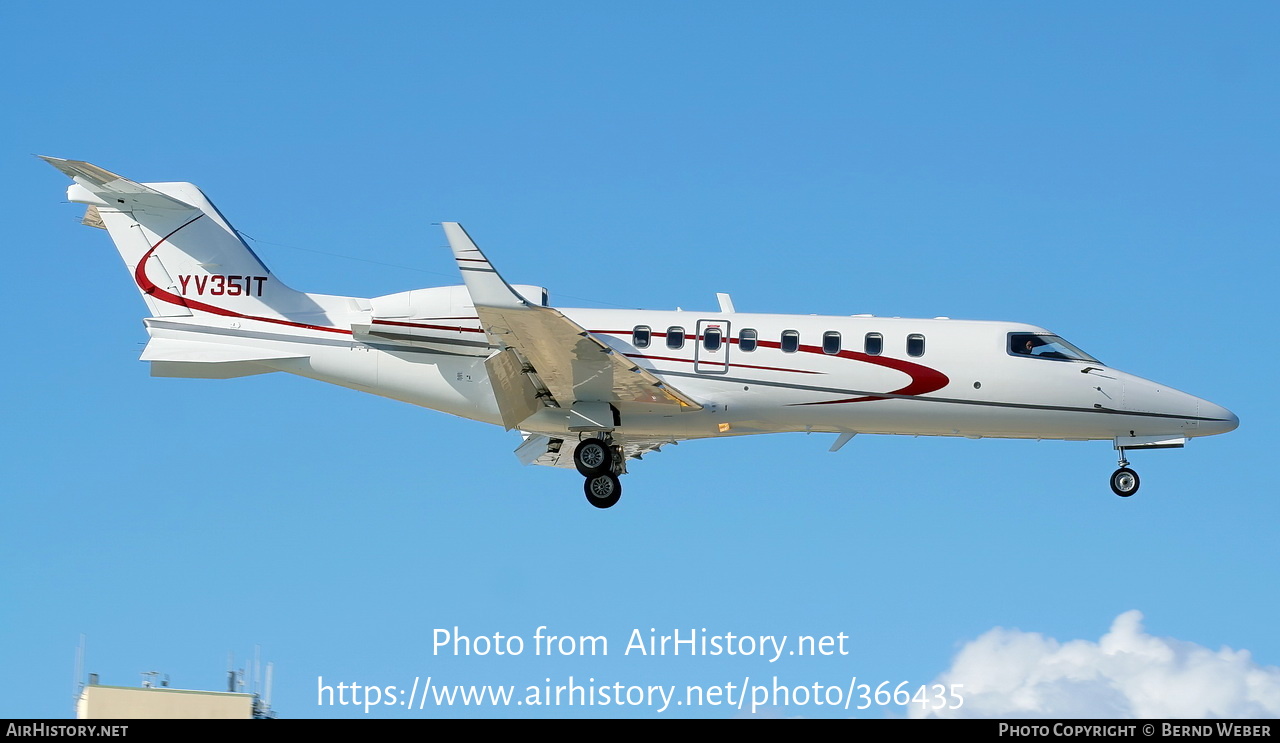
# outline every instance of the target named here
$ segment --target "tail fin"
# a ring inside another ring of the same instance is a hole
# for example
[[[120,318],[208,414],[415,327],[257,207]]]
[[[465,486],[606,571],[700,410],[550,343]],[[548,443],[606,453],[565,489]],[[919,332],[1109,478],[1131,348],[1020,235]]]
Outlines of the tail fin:
[[[187,182],[139,184],[86,162],[41,157],[76,182],[68,190],[68,200],[89,205],[83,223],[108,230],[154,317],[167,317],[209,314],[265,318],[281,318],[320,310],[307,295],[290,289],[276,278],[197,187]]]

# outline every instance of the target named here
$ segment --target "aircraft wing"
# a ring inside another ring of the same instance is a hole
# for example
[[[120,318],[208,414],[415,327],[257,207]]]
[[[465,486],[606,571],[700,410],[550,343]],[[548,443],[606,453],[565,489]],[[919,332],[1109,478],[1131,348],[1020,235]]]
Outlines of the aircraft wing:
[[[460,225],[449,221],[442,224],[489,343],[515,352],[523,364],[496,362],[503,352],[490,359],[491,378],[508,430],[521,422],[513,419],[528,410],[528,395],[518,391],[524,380],[518,378],[532,372],[560,408],[586,411],[587,416],[597,417],[605,404],[638,403],[650,406],[667,406],[676,411],[696,411],[703,407],[692,398],[640,367],[556,309],[533,304],[516,292],[498,273]],[[611,422],[596,421],[611,428]]]

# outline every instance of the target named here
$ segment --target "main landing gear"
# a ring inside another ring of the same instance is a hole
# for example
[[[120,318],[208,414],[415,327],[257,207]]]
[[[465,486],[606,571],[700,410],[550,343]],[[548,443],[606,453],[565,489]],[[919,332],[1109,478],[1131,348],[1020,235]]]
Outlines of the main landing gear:
[[[1128,467],[1129,463],[1125,456],[1125,451],[1122,447],[1119,451],[1118,469],[1111,475],[1110,482],[1111,488],[1115,494],[1121,497],[1128,497],[1133,495],[1139,490],[1140,480],[1136,472]]]
[[[621,496],[622,490],[618,475],[625,471],[623,466],[624,458],[610,438],[590,438],[581,440],[578,444],[573,455],[575,467],[585,477],[584,490],[588,502],[598,508],[608,508],[616,504]]]

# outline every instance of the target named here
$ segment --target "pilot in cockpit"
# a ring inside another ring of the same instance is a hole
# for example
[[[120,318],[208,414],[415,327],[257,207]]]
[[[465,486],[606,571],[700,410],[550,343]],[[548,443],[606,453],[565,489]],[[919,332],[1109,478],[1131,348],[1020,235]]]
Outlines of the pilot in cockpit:
[[[1035,335],[1023,336],[1023,342],[1014,346],[1015,353],[1039,358],[1058,359],[1071,359],[1072,357],[1057,350],[1055,344]]]

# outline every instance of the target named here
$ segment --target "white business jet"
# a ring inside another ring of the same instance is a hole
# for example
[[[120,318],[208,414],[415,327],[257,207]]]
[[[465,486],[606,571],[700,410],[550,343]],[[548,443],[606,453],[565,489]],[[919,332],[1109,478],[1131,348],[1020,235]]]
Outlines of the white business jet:
[[[548,306],[545,288],[508,284],[458,223],[442,223],[465,285],[423,289],[367,299],[297,292],[276,278],[198,188],[188,182],[137,183],[82,161],[42,158],[74,180],[67,198],[88,206],[83,223],[108,230],[151,312],[144,322],[151,338],[142,355],[154,376],[221,379],[284,371],[519,431],[525,439],[514,452],[523,463],[575,468],[584,476],[587,501],[602,509],[617,504],[628,461],[682,440],[779,432],[837,433],[832,452],[858,434],[1112,441],[1120,460],[1110,485],[1118,496],[1136,493],[1140,480],[1125,458],[1129,450],[1181,447],[1191,438],[1229,432],[1238,426],[1237,416],[1216,404],[1110,367],[1042,327],[1005,322],[739,313],[722,293],[717,312],[563,309]]]

